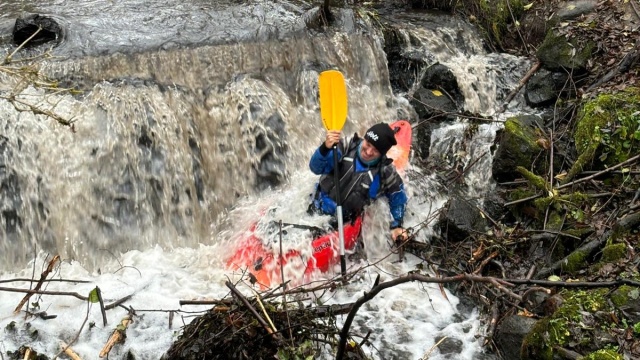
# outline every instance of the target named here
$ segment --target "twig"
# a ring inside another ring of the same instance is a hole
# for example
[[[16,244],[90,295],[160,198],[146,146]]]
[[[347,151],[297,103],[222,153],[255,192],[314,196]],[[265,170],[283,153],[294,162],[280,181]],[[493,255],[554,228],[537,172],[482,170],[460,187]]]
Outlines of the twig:
[[[447,336],[444,336],[436,343],[425,353],[421,359],[426,360],[428,359],[430,355],[443,341],[447,339]]]
[[[85,318],[80,328],[73,339],[68,343],[70,344],[64,344],[66,343],[62,342],[64,345],[60,351],[54,356],[53,360],[57,359],[63,352],[69,355],[68,351],[70,346],[76,342],[80,335],[88,319],[91,303],[90,301],[87,301],[87,309],[86,313]]]
[[[280,240],[279,238],[280,254],[280,266],[282,282],[281,286],[283,290],[282,302],[285,313],[287,317],[287,321],[289,332],[289,337],[291,340],[291,346],[295,346],[293,339],[292,329],[287,309],[286,294],[286,284],[284,275],[284,271],[283,267],[284,267],[282,236],[282,219],[279,222],[279,234]]]
[[[101,290],[96,285],[95,291],[96,289],[96,294],[98,298],[100,306],[101,312],[103,319],[103,326],[107,327],[107,323],[106,310],[104,304],[103,298],[101,292]]]
[[[514,205],[532,200],[542,196],[542,194],[538,194],[525,198],[521,199],[506,203],[502,206],[506,207],[509,206]]]
[[[4,63],[5,64],[6,64],[10,63],[13,56],[25,45],[31,40],[42,30],[42,26],[38,26],[38,29],[28,38],[24,41],[9,55],[5,58]]]
[[[546,276],[562,268],[562,266],[568,263],[568,258],[573,254],[578,253],[589,255],[604,244],[608,239],[616,233],[628,230],[640,224],[640,211],[632,214],[627,215],[621,219],[609,230],[597,238],[579,247],[570,254],[562,259],[556,262],[549,267],[541,271],[537,276],[539,278]]]
[[[576,360],[581,359],[584,357],[582,355],[578,353],[568,349],[566,349],[560,346],[554,344],[553,348],[558,354],[562,356],[562,358],[570,360]]]
[[[266,319],[273,330],[274,332],[278,332],[278,330],[269,316],[261,300],[259,295],[256,291],[252,289],[254,296],[262,311],[265,316]]]
[[[485,346],[493,339],[497,324],[499,315],[498,307],[498,303],[497,301],[493,303],[492,308],[492,314],[491,319],[487,328],[485,338],[483,345],[484,346]]]
[[[70,347],[70,345],[65,343],[64,341],[60,341],[60,346],[62,350],[67,356],[73,360],[81,360],[81,359],[78,354],[73,351]],[[53,358],[56,359],[58,355],[57,355]]]
[[[76,292],[70,292],[48,291],[44,291],[40,290],[22,289],[12,288],[0,287],[0,291],[26,293],[31,295],[36,294],[48,295],[67,296],[71,296],[84,301],[88,301],[88,297],[82,295]],[[105,306],[105,310],[109,310],[117,306],[123,302],[131,298],[133,294],[124,297],[111,304]]]
[[[99,358],[103,358],[107,356],[115,344],[119,343],[124,339],[127,328],[132,321],[132,316],[131,312],[122,319],[120,323],[113,332],[111,336],[99,354]]]
[[[283,341],[280,333],[275,332],[271,329],[267,323],[260,315],[257,311],[250,303],[246,297],[229,281],[226,281],[225,284],[233,293],[247,308],[261,325],[272,337],[277,344],[282,345]]]
[[[41,273],[40,279],[34,289],[25,295],[18,305],[14,310],[14,314],[18,314],[26,302],[27,303],[30,298],[34,293],[38,293],[39,290],[42,286],[46,278],[53,269],[53,268],[60,258],[57,254],[49,263],[45,271]]]
[[[524,85],[528,82],[532,75],[534,75],[541,66],[541,62],[537,61],[532,67],[519,82],[517,86],[507,97],[500,110],[500,112],[504,112],[509,104],[517,94]]]
[[[577,240],[581,240],[582,239],[578,236],[573,235],[568,233],[564,233],[559,231],[545,230],[528,230],[528,232],[537,233],[541,233],[539,232],[552,234],[556,235],[560,235],[565,237],[572,238]]]
[[[81,283],[91,283],[92,281],[81,280],[65,279],[46,279],[42,282],[60,282]],[[10,279],[0,280],[0,283],[21,282],[36,282],[36,280],[27,278],[17,278],[13,279]]]
[[[596,177],[609,172],[618,168],[634,162],[640,159],[640,155],[637,155],[624,161],[618,164],[604,170],[598,172],[589,176],[564,184],[555,189],[560,189],[568,187],[585,181],[590,180]]]

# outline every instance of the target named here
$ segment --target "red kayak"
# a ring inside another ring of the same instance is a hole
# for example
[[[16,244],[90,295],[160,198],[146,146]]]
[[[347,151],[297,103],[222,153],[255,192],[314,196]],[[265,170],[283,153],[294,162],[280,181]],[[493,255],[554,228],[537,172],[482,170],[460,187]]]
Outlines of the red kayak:
[[[292,280],[297,283],[315,272],[326,272],[340,261],[338,232],[334,231],[318,236],[311,243],[310,249],[294,249],[286,251],[284,255],[280,255],[278,247],[266,245],[256,230],[259,223],[255,223],[249,230],[245,237],[237,241],[233,254],[226,263],[231,270],[246,271],[252,274],[259,285],[265,289],[282,282],[281,268],[285,269],[285,281]],[[410,151],[412,131],[410,124],[406,121],[400,120],[389,125],[396,131],[397,145],[392,147],[387,154],[389,158],[394,159],[393,163],[400,173],[406,168]],[[345,249],[352,250],[356,245],[361,232],[362,216],[355,220],[344,224],[344,235]],[[317,228],[299,225],[290,225],[290,227],[297,227],[314,233]],[[291,279],[297,274],[304,274],[302,279]]]

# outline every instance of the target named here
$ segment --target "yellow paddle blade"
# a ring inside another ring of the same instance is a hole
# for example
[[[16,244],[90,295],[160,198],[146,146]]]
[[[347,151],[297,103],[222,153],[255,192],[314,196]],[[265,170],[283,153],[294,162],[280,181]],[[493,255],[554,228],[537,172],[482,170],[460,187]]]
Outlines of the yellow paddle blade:
[[[347,91],[345,81],[342,73],[336,70],[328,70],[319,74],[319,95],[321,115],[324,127],[328,130],[341,130],[346,122],[347,112]]]

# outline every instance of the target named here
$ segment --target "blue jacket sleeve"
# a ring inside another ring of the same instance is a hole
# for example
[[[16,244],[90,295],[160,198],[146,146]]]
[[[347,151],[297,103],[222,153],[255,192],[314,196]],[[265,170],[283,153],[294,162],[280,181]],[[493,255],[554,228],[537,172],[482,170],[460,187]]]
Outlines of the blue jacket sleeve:
[[[399,190],[391,193],[387,193],[386,196],[389,201],[390,210],[393,220],[390,225],[391,229],[403,226],[403,219],[405,212],[406,205],[408,198],[406,192],[404,188],[404,184],[399,184]]]
[[[317,175],[321,175],[330,173],[333,169],[333,149],[327,148],[323,143],[313,154],[310,160],[309,165],[310,169],[313,173]],[[339,157],[341,157],[340,151],[338,150]]]

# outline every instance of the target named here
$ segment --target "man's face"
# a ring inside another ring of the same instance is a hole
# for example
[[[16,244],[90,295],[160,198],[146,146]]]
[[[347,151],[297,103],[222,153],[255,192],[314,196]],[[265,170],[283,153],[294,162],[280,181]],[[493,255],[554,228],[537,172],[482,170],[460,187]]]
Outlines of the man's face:
[[[360,155],[361,159],[365,162],[370,162],[379,158],[382,156],[380,152],[371,144],[365,139],[362,142],[360,151]]]

